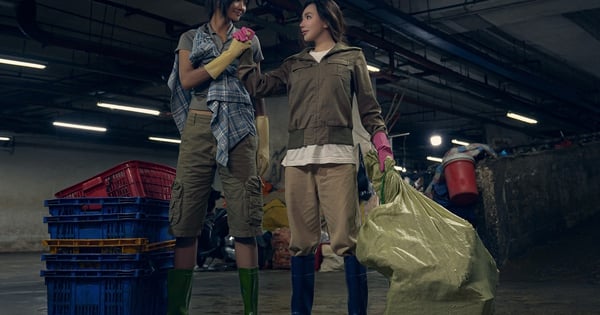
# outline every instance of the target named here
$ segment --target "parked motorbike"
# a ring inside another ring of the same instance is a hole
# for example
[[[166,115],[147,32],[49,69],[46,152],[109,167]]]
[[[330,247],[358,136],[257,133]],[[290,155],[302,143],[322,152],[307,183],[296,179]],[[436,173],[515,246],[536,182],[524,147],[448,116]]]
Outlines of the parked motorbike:
[[[222,197],[219,191],[213,190],[209,198],[207,215],[205,219],[202,232],[198,239],[197,254],[197,271],[228,270],[236,268],[235,261],[235,240],[229,233],[229,229],[227,221],[227,210],[224,208],[215,208],[216,201]],[[259,257],[259,267],[262,269],[270,258],[270,234],[268,231],[265,235],[257,236],[258,251]]]
[[[196,261],[198,270],[204,270],[227,269],[231,267],[231,265],[235,266],[235,249],[233,239],[229,234],[229,230],[227,222],[227,212],[225,208],[216,208],[216,201],[222,197],[220,191],[212,190],[208,201],[207,210],[207,214],[205,218],[201,234],[198,238],[197,252]]]
[[[197,264],[200,269],[214,270],[215,269],[230,269],[231,265],[235,265],[235,250],[233,237],[229,236],[229,230],[227,222],[227,211],[223,208],[216,208],[211,213],[207,214],[203,227],[202,233],[198,239],[197,260]],[[216,259],[219,259],[218,264],[214,264]]]

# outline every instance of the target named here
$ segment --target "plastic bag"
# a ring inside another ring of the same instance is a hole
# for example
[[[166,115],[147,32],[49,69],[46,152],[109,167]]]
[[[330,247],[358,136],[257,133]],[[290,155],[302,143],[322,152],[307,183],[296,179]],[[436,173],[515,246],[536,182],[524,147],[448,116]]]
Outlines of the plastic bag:
[[[494,260],[481,241],[477,233],[470,223],[450,212],[403,181],[394,180],[388,195],[392,196],[396,193],[392,201],[372,209],[360,230],[357,241],[357,257],[362,264],[378,271],[390,280],[385,313],[390,315],[403,314],[492,314],[494,309],[493,303],[498,279],[498,271]],[[382,174],[376,169],[374,178],[383,178]],[[376,187],[382,187],[382,183],[373,180]]]
[[[379,169],[379,162],[377,153],[374,149],[367,152],[364,158],[365,167],[369,178],[372,182],[375,192],[378,196],[381,203],[386,203],[392,201],[399,194],[401,187],[399,183],[403,181],[398,172],[394,169],[395,161],[389,158],[385,160],[385,169],[383,173]]]
[[[274,199],[267,203],[263,207],[263,221],[262,226],[263,230],[274,232],[277,228],[289,227],[289,221],[288,221],[286,205],[279,199]]]
[[[278,228],[273,231],[272,239],[271,241],[273,250],[273,254],[272,265],[273,269],[290,269],[291,265],[291,255],[289,251],[289,244],[291,237],[289,228],[286,227],[282,228]]]
[[[374,187],[371,182],[368,176],[364,161],[363,155],[360,146],[357,146],[358,150],[358,166],[357,175],[358,195],[360,201],[367,201],[375,194]]]

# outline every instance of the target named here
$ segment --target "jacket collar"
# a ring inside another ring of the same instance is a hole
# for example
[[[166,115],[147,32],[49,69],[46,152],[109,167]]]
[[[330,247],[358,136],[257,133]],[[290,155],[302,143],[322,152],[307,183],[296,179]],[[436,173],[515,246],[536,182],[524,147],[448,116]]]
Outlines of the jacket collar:
[[[341,42],[337,42],[334,46],[323,58],[340,52],[351,51],[360,51],[362,48],[352,46],[348,46],[347,44]],[[309,54],[313,47],[307,47],[298,53],[290,56],[285,59],[310,60],[314,60],[314,58]]]

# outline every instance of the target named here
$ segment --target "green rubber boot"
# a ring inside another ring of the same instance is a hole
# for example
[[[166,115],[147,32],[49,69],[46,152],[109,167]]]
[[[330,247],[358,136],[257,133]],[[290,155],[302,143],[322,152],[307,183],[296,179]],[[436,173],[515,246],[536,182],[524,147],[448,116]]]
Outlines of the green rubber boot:
[[[243,268],[238,268],[239,277],[240,281],[240,285],[244,306],[244,315],[258,315],[258,268],[247,269]]]
[[[193,274],[193,270],[181,269],[173,269],[168,271],[167,286],[167,296],[168,302],[167,315],[189,315],[189,306],[191,298]]]

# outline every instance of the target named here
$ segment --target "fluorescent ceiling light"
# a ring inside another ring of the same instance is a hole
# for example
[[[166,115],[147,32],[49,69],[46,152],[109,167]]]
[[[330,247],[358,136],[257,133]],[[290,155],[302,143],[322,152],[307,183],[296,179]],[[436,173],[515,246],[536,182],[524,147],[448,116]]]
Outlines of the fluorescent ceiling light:
[[[380,70],[379,68],[371,65],[367,65],[367,67],[368,71],[373,72],[379,72]]]
[[[10,59],[0,58],[0,63],[5,64],[16,66],[26,67],[38,69],[45,69],[46,65],[36,63],[20,61]]]
[[[537,120],[518,114],[510,112],[509,112],[505,115],[508,117],[517,120],[527,123],[532,124],[537,124]]]
[[[4,136],[0,136],[0,141],[11,141],[11,138],[9,137]]]
[[[430,137],[430,143],[434,146],[438,146],[442,144],[442,137],[438,135],[433,135],[435,136]]]
[[[454,144],[464,146],[468,146],[470,143],[464,141],[456,140],[458,139],[453,139],[450,141]]]
[[[160,111],[156,110],[148,109],[123,105],[107,103],[99,102],[98,101],[97,106],[105,108],[107,108],[115,110],[120,110],[133,112],[151,115],[158,116],[160,115]]]
[[[436,157],[428,156],[425,158],[430,161],[437,162],[441,163],[443,160],[444,159]]]
[[[177,144],[181,143],[181,140],[177,139],[168,138],[156,137],[151,136],[147,139],[154,141],[163,142],[171,143],[175,143]]]
[[[60,122],[56,121],[52,123],[55,126],[69,128],[79,129],[92,131],[101,132],[106,132],[107,130],[106,128],[87,125],[74,124],[70,123]]]
[[[398,166],[394,166],[394,169],[397,171],[405,173],[407,172],[407,169],[404,167]]]

